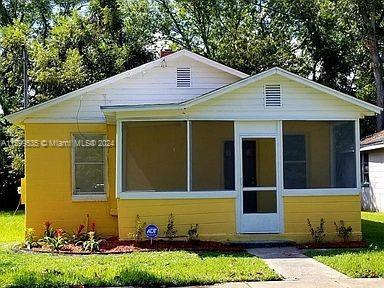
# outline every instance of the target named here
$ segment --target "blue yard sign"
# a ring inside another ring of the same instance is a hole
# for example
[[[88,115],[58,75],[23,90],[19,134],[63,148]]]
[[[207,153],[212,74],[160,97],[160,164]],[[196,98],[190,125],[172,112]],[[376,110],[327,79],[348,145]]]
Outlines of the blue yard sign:
[[[158,227],[157,226],[153,224],[149,224],[146,228],[145,231],[146,237],[150,239],[152,243],[152,239],[154,239],[158,237],[159,231]]]

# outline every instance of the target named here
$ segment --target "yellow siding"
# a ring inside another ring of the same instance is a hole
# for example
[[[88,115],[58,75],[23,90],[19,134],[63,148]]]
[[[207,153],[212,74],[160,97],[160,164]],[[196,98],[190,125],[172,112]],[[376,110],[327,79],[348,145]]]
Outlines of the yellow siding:
[[[115,200],[115,148],[108,148],[108,201],[72,201],[72,176],[71,147],[62,148],[54,147],[41,148],[26,147],[26,172],[27,178],[24,199],[26,203],[26,225],[35,229],[39,235],[43,230],[43,222],[48,221],[53,222],[53,226],[62,228],[70,232],[76,229],[79,224],[86,224],[95,221],[98,231],[106,236],[118,235],[123,239],[129,238],[129,234],[134,232],[136,215],[139,214],[147,224],[153,223],[159,226],[163,235],[169,213],[175,214],[175,224],[179,235],[185,235],[191,224],[199,224],[199,232],[201,239],[249,241],[253,240],[286,239],[301,242],[310,240],[309,230],[306,222],[308,217],[314,226],[318,225],[320,218],[325,218],[328,240],[335,240],[335,230],[333,222],[342,220],[353,227],[355,239],[361,239],[360,206],[360,196],[318,196],[284,197],[284,207],[285,233],[269,235],[265,234],[236,234],[236,199],[222,199],[124,200]],[[26,124],[26,140],[71,140],[71,134],[78,132],[77,124]],[[81,132],[105,132],[110,140],[115,140],[115,126],[102,124],[80,124],[79,128]]]
[[[334,224],[335,220],[339,224],[339,220],[343,220],[347,226],[351,225],[353,229],[353,237],[357,240],[361,239],[361,226],[360,203],[360,196],[302,196],[298,197],[284,197],[285,234],[286,238],[301,242],[311,240],[307,223],[307,218],[309,218],[313,227],[317,227],[321,218],[324,218],[325,222],[325,228],[328,241],[341,240],[337,238]]]
[[[105,235],[117,235],[117,218],[110,215],[111,210],[116,209],[115,188],[115,147],[108,149],[107,165],[113,169],[108,169],[108,181],[107,185],[108,193],[108,201],[95,201],[91,202],[87,201],[76,202],[72,200],[72,178],[71,147],[38,147],[40,148],[27,147],[25,168],[28,181],[26,183],[26,227],[34,228],[39,235],[43,230],[43,222],[48,221],[53,222],[53,226],[62,228],[69,232],[73,231],[81,224],[87,225],[88,223],[95,221],[97,231]],[[115,126],[102,124],[81,124],[78,126],[75,124],[25,124],[26,140],[70,140],[71,140],[71,134],[80,132],[105,132],[110,140],[115,140]]]
[[[192,224],[199,224],[199,234],[201,239],[211,239],[226,240],[233,237],[235,233],[235,199],[183,199],[167,200],[163,200],[118,200],[118,204],[119,234],[121,239],[125,239],[130,238],[130,234],[135,231],[135,223],[136,215],[140,215],[140,218],[148,224],[156,224],[160,229],[161,236],[163,236],[167,222],[169,213],[173,213],[175,220],[175,226],[178,231],[178,235],[186,235],[188,230]]]

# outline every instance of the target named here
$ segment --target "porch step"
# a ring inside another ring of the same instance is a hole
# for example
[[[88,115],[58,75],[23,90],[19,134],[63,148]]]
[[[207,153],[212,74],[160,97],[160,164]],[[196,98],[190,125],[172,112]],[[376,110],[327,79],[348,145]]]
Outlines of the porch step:
[[[283,247],[296,246],[296,242],[292,241],[284,240],[259,240],[257,241],[253,241],[239,242],[241,241],[235,242],[231,242],[233,243],[240,244],[244,246],[244,247],[248,249],[251,248],[264,248],[279,247]]]

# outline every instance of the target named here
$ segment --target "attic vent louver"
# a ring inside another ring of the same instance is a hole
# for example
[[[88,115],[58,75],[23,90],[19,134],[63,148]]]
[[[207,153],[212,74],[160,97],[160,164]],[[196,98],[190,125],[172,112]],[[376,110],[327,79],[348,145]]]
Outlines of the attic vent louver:
[[[281,98],[281,86],[278,84],[274,85],[265,85],[265,107],[281,107],[282,103]]]
[[[191,68],[177,68],[177,87],[180,88],[187,88],[191,87]]]

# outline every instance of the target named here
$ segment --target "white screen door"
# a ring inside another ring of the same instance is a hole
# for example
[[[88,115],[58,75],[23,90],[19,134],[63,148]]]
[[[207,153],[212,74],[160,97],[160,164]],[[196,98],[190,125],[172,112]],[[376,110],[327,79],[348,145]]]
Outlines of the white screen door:
[[[272,137],[258,137],[249,136],[245,137],[241,137],[240,149],[241,149],[241,204],[241,233],[275,233],[279,232],[279,223],[276,176],[276,139]]]

